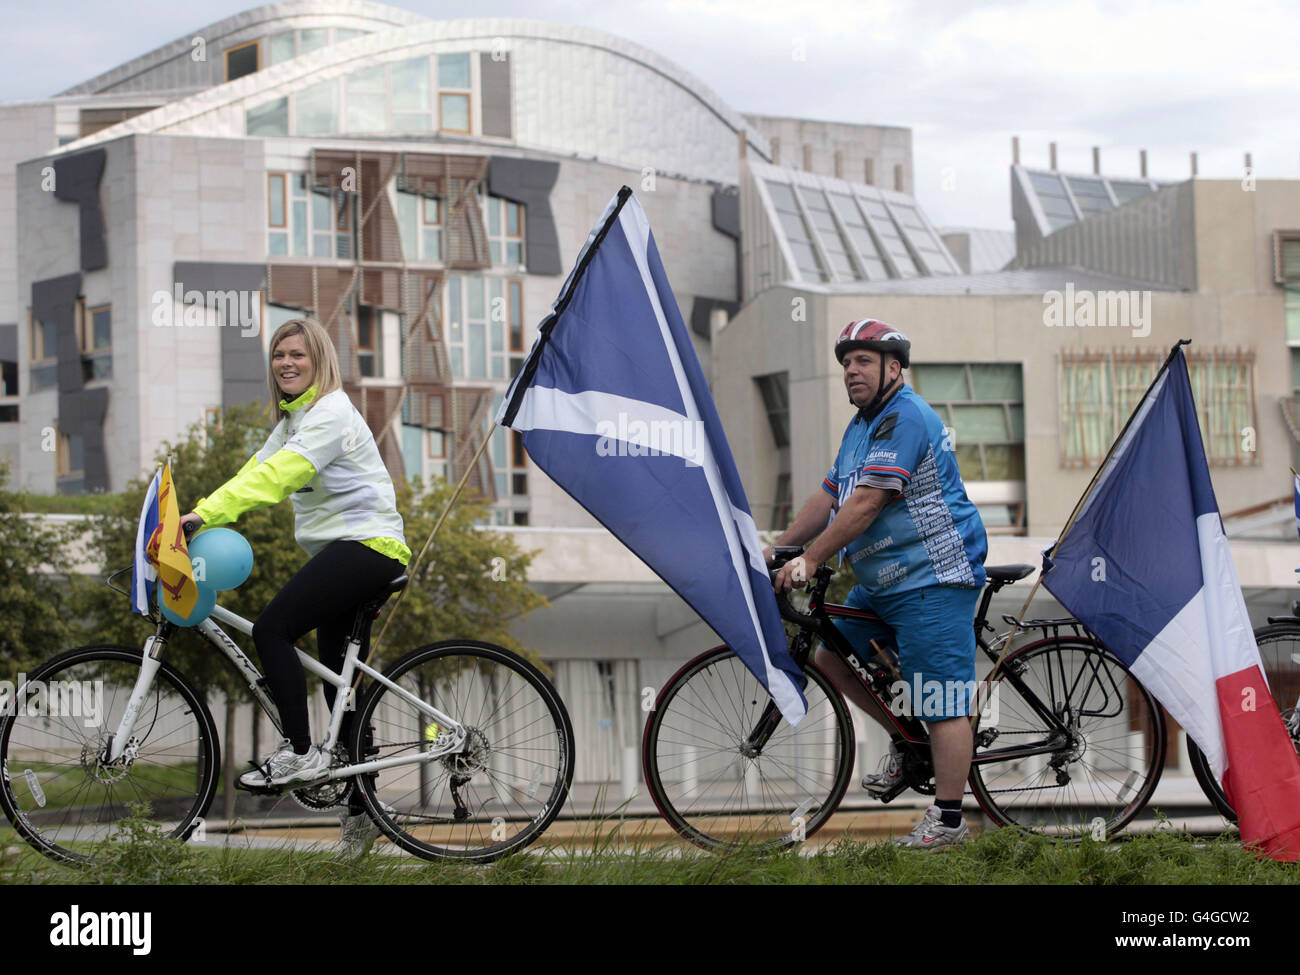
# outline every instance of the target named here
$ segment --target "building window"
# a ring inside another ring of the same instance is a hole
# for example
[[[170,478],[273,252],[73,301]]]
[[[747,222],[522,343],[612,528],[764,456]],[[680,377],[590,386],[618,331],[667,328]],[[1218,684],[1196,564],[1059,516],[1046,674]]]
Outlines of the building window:
[[[1143,353],[1124,350],[1107,352],[1067,351],[1061,354],[1059,385],[1061,399],[1060,428],[1060,466],[1090,468],[1098,466],[1165,361],[1164,352]],[[1255,427],[1253,375],[1254,353],[1248,350],[1210,349],[1187,353],[1190,380],[1207,459],[1212,466],[1245,466],[1258,464],[1258,451],[1247,450],[1243,430]]]
[[[56,435],[56,471],[58,477],[78,477],[84,475],[84,441],[81,435],[73,434],[69,435],[61,432],[56,421],[55,425]]]
[[[963,481],[987,528],[1008,531],[1022,530],[1027,522],[1022,488],[1025,479],[1024,410],[1021,367],[1017,364],[967,363],[963,364],[914,364],[911,369],[911,385],[940,416],[951,442]],[[999,486],[974,490],[969,487],[984,482],[999,482]]]
[[[769,424],[777,447],[788,447],[790,443],[789,430],[789,414],[788,373],[782,372],[755,377],[767,413]]]
[[[232,81],[238,78],[257,72],[260,67],[260,41],[254,41],[225,50],[226,81]]]
[[[360,305],[356,316],[358,369],[361,377],[372,378],[380,374],[378,363],[377,347],[380,333],[378,310],[366,305]]]
[[[19,422],[19,407],[17,398],[19,393],[17,352],[15,351],[13,359],[0,360],[0,423],[13,422]]]
[[[438,79],[440,130],[468,134],[471,130],[471,91],[470,60],[468,52],[459,54],[439,55],[438,60]]]
[[[1284,286],[1284,313],[1287,339],[1289,344],[1300,345],[1300,284]]]
[[[352,194],[339,189],[315,188],[308,192],[306,173],[269,173],[268,178],[268,255],[301,257],[351,259],[353,254],[353,218],[354,200]]]
[[[78,337],[81,355],[83,381],[112,377],[111,306],[105,305],[86,309],[83,299],[78,304]]]
[[[441,262],[443,249],[443,209],[441,200],[432,196],[426,196],[398,189],[396,197],[396,212],[404,259],[409,262]]]
[[[791,186],[781,183],[767,182],[766,186],[775,208],[777,216],[793,255],[799,276],[815,281],[828,281],[829,277],[824,269],[812,243],[812,235],[796,201]]]
[[[524,207],[517,203],[489,195],[487,199],[486,224],[490,242],[491,264],[514,267],[522,266],[524,262]]]
[[[36,363],[47,363],[57,359],[57,329],[54,323],[37,321],[29,308],[29,325],[31,344],[31,362]]]

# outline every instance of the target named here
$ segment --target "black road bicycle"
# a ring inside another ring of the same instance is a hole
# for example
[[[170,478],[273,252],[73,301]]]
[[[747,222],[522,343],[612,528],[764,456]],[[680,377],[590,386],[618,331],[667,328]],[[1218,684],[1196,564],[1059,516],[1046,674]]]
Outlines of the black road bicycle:
[[[885,802],[909,788],[931,796],[935,790],[926,724],[899,705],[902,690],[891,647],[882,646],[863,660],[832,623],[834,618],[871,619],[869,612],[823,602],[833,571],[824,565],[816,574],[805,613],[778,594],[782,616],[795,627],[789,649],[805,677],[806,715],[796,727],[786,722],[768,694],[729,647],[717,646],[684,665],[660,691],[643,733],[645,782],[660,812],[682,836],[705,848],[791,845],[814,834],[836,810],[854,775],[855,729],[843,696],[810,657],[818,642],[842,659],[869,695],[888,713],[903,751],[903,776]],[[992,682],[980,681],[970,791],[992,822],[1071,840],[1086,834],[1102,839],[1122,829],[1143,808],[1157,785],[1164,764],[1166,731],[1160,706],[1124,665],[1075,619],[1021,620],[1022,631],[1037,631],[1037,638],[1008,652]],[[1005,640],[985,621],[993,594],[1035,571],[1031,565],[986,566],[987,581],[974,622],[977,646],[993,662]],[[774,569],[801,553],[800,548],[777,548]]]

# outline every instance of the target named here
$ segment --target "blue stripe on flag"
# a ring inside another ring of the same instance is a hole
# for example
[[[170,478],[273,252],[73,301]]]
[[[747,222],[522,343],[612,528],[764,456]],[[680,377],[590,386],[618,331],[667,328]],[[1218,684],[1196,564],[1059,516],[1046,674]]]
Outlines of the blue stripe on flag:
[[[161,470],[157,470],[147,490],[138,523],[133,565],[131,600],[133,611],[148,616],[150,599],[153,593],[157,576],[156,570],[146,557],[145,548],[159,521],[158,498],[161,481]]]

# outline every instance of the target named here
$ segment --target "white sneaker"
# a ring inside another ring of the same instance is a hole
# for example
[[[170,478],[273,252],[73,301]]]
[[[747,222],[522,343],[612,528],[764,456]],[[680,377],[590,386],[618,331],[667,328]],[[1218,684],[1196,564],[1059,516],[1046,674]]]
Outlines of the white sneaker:
[[[250,788],[265,788],[310,781],[316,778],[318,773],[329,768],[331,761],[330,757],[313,744],[306,754],[296,754],[286,738],[281,743],[277,750],[265,759],[260,768],[249,771],[240,776],[240,784]]]
[[[341,861],[351,861],[359,859],[369,854],[374,842],[381,834],[381,829],[367,813],[352,814],[345,810],[340,812],[341,832],[340,845],[334,859]],[[381,807],[384,813],[391,816],[396,812],[395,808],[381,802]]]
[[[964,817],[957,827],[946,827],[942,825],[941,812],[937,806],[931,806],[927,810],[922,820],[909,835],[893,838],[893,844],[898,846],[926,850],[931,850],[946,846],[958,845],[969,838],[969,829]]]
[[[888,754],[882,761],[878,772],[864,776],[861,782],[861,787],[874,798],[879,798],[892,790],[902,780],[903,770],[903,760],[902,751],[895,742],[891,740]]]

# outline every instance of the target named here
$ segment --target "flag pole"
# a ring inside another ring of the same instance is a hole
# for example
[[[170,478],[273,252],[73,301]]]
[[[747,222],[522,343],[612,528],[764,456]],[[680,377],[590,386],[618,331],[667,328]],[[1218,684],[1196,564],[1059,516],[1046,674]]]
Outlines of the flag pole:
[[[499,424],[494,422],[479,447],[456,486],[451,496],[422,547],[407,569],[408,585],[398,592],[397,597],[385,619],[378,635],[372,642],[370,648],[371,655],[380,643],[406,592],[414,580],[416,570],[428,549],[459,497],[471,473],[476,469],[478,461]],[[361,676],[359,671],[354,684],[354,690]]]
[[[1118,446],[1124,438],[1151,391],[1184,345],[1192,344],[1190,339],[1180,339],[1175,344],[1129,417],[1125,425],[1111,446],[1076,505],[1050,551],[1044,554],[1044,564],[1048,565],[1083,509]],[[1039,574],[1012,626],[991,672],[983,683],[991,688],[1006,655],[1009,650],[1033,599],[1037,592],[1046,570],[1041,568]],[[975,713],[970,716],[971,725],[974,729],[981,709],[973,709]]]

